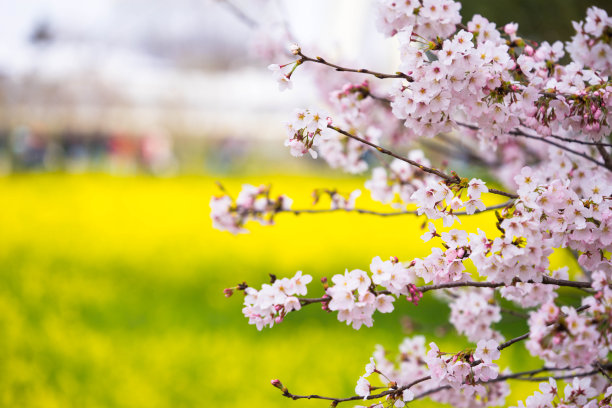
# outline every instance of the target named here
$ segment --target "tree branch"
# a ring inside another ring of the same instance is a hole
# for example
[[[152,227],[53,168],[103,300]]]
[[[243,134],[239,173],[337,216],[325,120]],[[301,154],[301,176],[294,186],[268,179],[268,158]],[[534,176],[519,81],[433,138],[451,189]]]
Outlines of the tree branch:
[[[591,376],[601,372],[599,369],[590,371],[583,373],[564,375],[541,377],[533,377],[533,375],[545,372],[564,371],[570,371],[582,368],[583,367],[567,368],[554,368],[542,367],[544,368],[534,370],[526,371],[498,376],[497,378],[486,381],[479,381],[478,384],[487,384],[505,381],[508,380],[531,381],[546,381],[550,378],[554,378],[555,380],[579,377]],[[413,400],[417,400],[449,388],[451,387],[447,385],[443,386],[440,386],[423,392],[415,396]],[[601,368],[612,369],[612,364],[608,363]]]
[[[485,282],[469,281],[467,282],[452,282],[433,285],[416,286],[416,289],[423,293],[434,290],[462,287],[476,287],[495,288],[505,286],[509,286],[505,283],[501,282]],[[542,282],[537,282],[529,281],[524,283],[553,285],[583,289],[591,288],[592,284],[589,282],[574,281],[557,279],[546,276],[544,276]],[[309,304],[326,302],[331,299],[327,297],[323,297],[319,298],[299,298],[300,302],[303,306]],[[504,348],[522,339],[513,339],[503,344],[511,343],[503,347]],[[376,292],[376,294],[390,294],[389,291],[384,290],[382,291]],[[589,306],[582,306],[576,310],[579,311],[585,310]],[[522,282],[518,280],[515,282],[519,283]]]
[[[315,399],[332,400],[332,407],[342,402],[361,400],[370,400],[384,397],[391,394],[399,394],[403,391],[411,387],[420,383],[431,379],[431,376],[424,376],[404,386],[390,389],[377,394],[372,394],[366,397],[358,396],[354,396],[343,398],[327,397],[314,394],[308,395],[298,395],[290,393],[286,388],[283,392],[283,396],[296,400],[301,399]]]
[[[324,59],[320,57],[312,58],[305,55],[298,49],[297,54],[300,58],[299,63],[308,62],[312,62],[328,66],[333,68],[337,71],[346,72],[362,73],[374,76],[379,79],[392,78],[399,78],[404,79],[410,82],[413,82],[413,78],[407,75],[400,72],[393,74],[382,73],[365,69],[356,69],[344,67],[328,62]]]
[[[425,166],[417,162],[404,157],[400,156],[393,152],[350,133],[333,125],[328,125],[327,127],[334,130],[339,133],[372,147],[380,152],[410,164],[425,172],[435,175],[450,183],[455,184],[460,182],[460,178],[457,176],[447,174],[437,169]],[[496,189],[490,188],[488,192],[495,194],[504,196],[510,198],[515,199],[519,197],[518,195]]]
[[[543,137],[529,134],[518,128],[516,128],[508,132],[508,134],[516,136],[523,137],[544,142],[581,157],[607,169],[612,170],[612,158],[609,164],[597,160],[581,152],[572,149]],[[574,142],[587,145],[593,145],[597,146],[598,150],[603,149],[600,143],[579,141],[554,135],[550,137],[570,142]],[[480,130],[480,127],[473,125],[460,122],[455,122],[457,125],[474,130]],[[604,149],[604,153],[608,153]]]
[[[419,215],[417,211],[380,212],[358,208],[347,209],[343,208],[331,208],[329,209],[301,209],[279,210],[275,213],[292,213],[296,215],[305,214],[331,213],[338,212],[357,213],[387,217],[391,216],[412,215]],[[465,211],[461,211],[453,212],[453,215],[462,216],[472,215],[506,207],[514,202],[510,199],[509,201],[491,206],[486,207],[484,210],[476,210],[473,214],[469,214]]]
[[[612,167],[608,168],[606,164],[595,159],[591,157],[584,153],[568,148],[568,147],[542,137],[528,134],[517,128],[507,133],[512,135],[517,136],[523,137],[544,142],[559,148],[568,152],[574,154],[583,158],[611,171]]]
[[[612,158],[608,152],[606,151],[605,147],[601,145],[597,145],[596,147],[602,158],[604,160],[605,166],[607,169],[612,170]]]
[[[246,25],[250,28],[253,29],[257,28],[260,24],[245,14],[239,7],[228,0],[216,0],[217,2],[222,4],[233,14]]]

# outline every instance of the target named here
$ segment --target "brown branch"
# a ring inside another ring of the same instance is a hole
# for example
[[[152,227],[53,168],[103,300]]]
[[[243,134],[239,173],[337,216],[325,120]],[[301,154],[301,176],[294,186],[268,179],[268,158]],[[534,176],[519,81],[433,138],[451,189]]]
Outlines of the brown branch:
[[[536,140],[544,142],[581,157],[596,164],[609,170],[612,170],[612,165],[610,168],[603,162],[601,162],[591,157],[584,153],[571,149],[568,147],[542,137],[528,134],[517,128],[508,132],[508,134],[516,136],[524,137],[529,139]]]
[[[423,293],[434,290],[462,287],[476,287],[495,288],[505,286],[510,286],[502,282],[486,282],[468,281],[466,282],[452,282],[433,285],[416,286],[416,289]],[[544,275],[542,282],[537,282],[529,281],[524,283],[553,285],[567,287],[571,287],[581,289],[591,288],[592,286],[590,282],[573,281],[552,278]],[[320,298],[300,298],[300,303],[304,305],[327,302],[331,298],[324,297]],[[508,342],[509,344],[503,347],[504,348],[514,343],[514,342],[522,340],[523,339],[513,339]],[[390,294],[389,291],[384,290],[376,292],[376,294]],[[582,306],[576,310],[579,311],[585,310],[589,306]],[[520,279],[514,282],[521,283]]]
[[[353,396],[344,398],[328,397],[314,394],[308,395],[298,395],[290,393],[287,389],[283,389],[283,396],[296,400],[301,399],[319,399],[332,401],[332,407],[342,402],[361,400],[370,400],[384,397],[391,394],[399,394],[403,391],[411,387],[420,383],[431,379],[431,376],[424,376],[404,386],[390,389],[377,394],[372,394],[366,397],[358,396]]]
[[[530,333],[531,332],[528,332],[520,336],[514,338],[499,345],[497,348],[500,351],[512,345],[513,344],[523,340],[529,337]],[[581,312],[589,308],[591,306],[586,305],[580,307],[576,309],[577,312]],[[548,326],[550,326],[556,323],[556,321],[554,322],[549,324]],[[560,316],[565,316],[562,312]]]
[[[408,211],[386,212],[379,212],[365,209],[355,208],[350,209],[340,208],[331,208],[329,209],[301,209],[279,210],[275,213],[292,213],[296,215],[340,212],[355,213],[373,215],[386,217],[390,216],[413,215],[419,215],[417,211]],[[514,202],[511,199],[510,201],[487,207],[483,210],[476,210],[473,214],[469,214],[465,211],[461,211],[453,212],[453,215],[462,216],[472,215],[506,207]]]
[[[336,126],[330,124],[327,127],[334,130],[339,133],[372,147],[380,152],[412,165],[423,171],[437,176],[452,184],[456,184],[461,182],[461,179],[455,175],[450,175],[434,168],[425,166],[417,162],[399,155],[391,151],[352,134]],[[517,195],[496,189],[490,188],[488,192],[495,194],[504,196],[513,199],[520,197]]]
[[[567,368],[554,368],[542,367],[544,368],[498,376],[497,378],[486,381],[478,381],[477,384],[487,384],[500,382],[508,380],[529,381],[546,381],[550,378],[554,378],[555,380],[579,377],[591,376],[600,373],[599,369],[583,373],[542,377],[533,377],[533,375],[545,372],[564,371],[570,371],[582,368],[583,367]],[[450,388],[449,384],[444,386],[440,386],[423,392],[415,396],[413,400],[417,400],[446,389]],[[603,366],[609,370],[612,368],[612,364],[607,364]]]
[[[529,134],[518,128],[516,128],[508,132],[508,134],[544,142],[581,157],[605,168],[612,170],[612,159],[607,163],[601,162],[581,152],[572,149],[568,147],[550,140],[546,138]],[[595,142],[578,141],[573,139],[565,138],[551,134],[551,137],[568,142],[573,142],[588,145],[593,145],[597,146],[598,150],[603,149],[602,144]],[[479,130],[481,129],[477,126],[460,122],[455,122],[457,125],[474,130]],[[608,153],[604,149],[604,153]]]
[[[552,134],[548,136],[559,140],[564,141],[571,143],[575,143],[584,145],[599,146],[603,146],[612,147],[612,144],[601,142],[594,142],[579,140],[563,137],[556,135]]]
[[[522,312],[518,311],[512,309],[501,307],[500,308],[501,313],[503,313],[517,317],[527,320],[529,317],[529,315],[525,313],[520,313]]]
[[[483,282],[470,281],[466,282],[452,282],[434,285],[429,285],[417,287],[422,293],[432,290],[447,288],[464,287],[480,287],[495,288],[503,286],[507,286],[507,284],[502,282]],[[556,279],[547,276],[543,276],[542,282],[537,282],[529,281],[525,283],[537,283],[579,288],[590,288],[593,286],[588,282],[572,281],[568,280]]]
[[[597,362],[594,365],[601,374],[605,376],[610,383],[612,383],[612,377],[605,371],[610,371],[610,364],[602,365],[601,363]]]
[[[597,149],[601,156],[604,161],[606,168],[612,170],[612,158],[608,152],[606,151],[605,147],[601,145],[596,145]]]
[[[382,73],[365,69],[356,69],[344,67],[331,63],[320,57],[311,58],[305,55],[299,49],[296,55],[300,56],[299,64],[306,62],[312,62],[328,66],[333,68],[337,71],[346,72],[350,72],[366,74],[371,75],[375,77],[380,79],[391,78],[399,78],[404,79],[410,82],[413,82],[413,78],[407,75],[400,72],[393,74]]]
[[[241,21],[251,29],[256,29],[260,24],[252,18],[248,16],[236,5],[228,0],[216,0],[217,2],[222,4],[233,14]]]
[[[594,142],[579,140],[570,138],[562,137],[551,133],[548,137],[571,143],[586,145],[597,146],[603,146],[612,147],[612,144],[600,142]],[[473,130],[480,130],[480,127],[473,125],[461,122],[455,121],[456,124],[463,127],[469,128]]]

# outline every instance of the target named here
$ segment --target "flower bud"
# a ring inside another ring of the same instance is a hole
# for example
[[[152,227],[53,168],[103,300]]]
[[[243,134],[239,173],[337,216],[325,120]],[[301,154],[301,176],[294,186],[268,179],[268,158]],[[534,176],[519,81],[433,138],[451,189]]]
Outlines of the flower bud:
[[[279,389],[285,393],[288,392],[287,388],[283,385],[279,379],[273,379],[272,381],[271,379],[271,384],[275,387]]]
[[[226,288],[222,291],[224,292],[224,296],[228,298],[232,296],[233,294],[233,290],[230,288]]]
[[[290,44],[289,49],[290,52],[294,55],[298,55],[301,51],[300,47],[297,44],[293,43],[294,44]]]

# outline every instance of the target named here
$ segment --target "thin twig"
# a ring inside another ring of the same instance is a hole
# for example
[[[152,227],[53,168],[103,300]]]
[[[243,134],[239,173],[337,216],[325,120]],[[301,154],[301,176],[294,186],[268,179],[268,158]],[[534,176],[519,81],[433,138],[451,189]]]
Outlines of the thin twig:
[[[610,170],[612,167],[608,168],[604,162],[601,162],[591,157],[586,154],[572,149],[559,143],[553,141],[542,137],[528,134],[521,130],[517,128],[508,132],[510,134],[516,136],[524,137],[529,139],[536,140],[544,142],[581,157],[598,165],[599,166],[606,168]]]
[[[417,162],[401,156],[391,151],[352,134],[336,126],[330,124],[327,127],[334,130],[339,133],[372,147],[380,152],[410,164],[425,172],[436,175],[449,183],[453,183],[455,184],[461,182],[460,178],[455,175],[450,175],[434,168],[425,166]],[[515,199],[519,197],[518,195],[496,189],[490,188],[488,192],[495,194],[504,196],[510,198]]]
[[[329,209],[299,209],[279,210],[275,213],[292,213],[296,215],[305,214],[330,213],[339,212],[355,213],[373,215],[387,217],[391,216],[412,215],[419,215],[417,211],[408,211],[386,212],[379,212],[365,209],[355,208],[350,209],[344,208],[331,208]],[[487,207],[483,210],[477,210],[472,214],[470,214],[465,211],[461,211],[453,212],[453,215],[462,216],[472,215],[506,207],[513,203],[513,199],[502,203]]]
[[[358,396],[353,396],[345,398],[326,397],[314,394],[308,395],[296,395],[291,393],[287,390],[283,391],[283,396],[290,398],[294,400],[301,399],[318,399],[329,400],[333,401],[333,406],[337,405],[338,403],[350,401],[361,400],[368,400],[380,398],[384,397],[391,394],[399,394],[403,391],[415,385],[420,383],[431,379],[431,376],[426,376],[418,379],[404,386],[387,390],[377,394],[372,394],[366,397]]]
[[[509,340],[504,343],[500,344],[497,348],[500,351],[512,345],[529,337],[530,333],[531,332],[527,332],[527,333]],[[585,305],[580,307],[576,309],[576,312],[581,312],[589,308],[590,307],[589,305]],[[549,324],[548,326],[554,325],[557,321],[554,322]],[[561,316],[565,316],[565,314],[561,313]]]
[[[509,285],[502,282],[486,282],[468,281],[466,282],[452,282],[433,285],[416,286],[416,289],[423,293],[430,291],[444,289],[463,287],[474,287],[497,288]],[[552,278],[544,275],[542,282],[537,282],[529,281],[524,283],[553,285],[567,287],[571,287],[579,289],[591,288],[592,286],[590,282],[573,281]],[[306,305],[314,303],[320,303],[329,301],[330,297],[324,297],[320,298],[299,298],[301,305]],[[390,294],[389,291],[384,290],[376,292],[376,294]],[[579,311],[585,310],[588,306],[582,306],[576,310]],[[515,342],[520,340],[513,339],[508,342]],[[516,280],[515,283],[520,283],[520,280]]]
[[[559,140],[564,141],[571,143],[575,143],[585,145],[597,146],[601,146],[612,147],[612,144],[601,142],[593,142],[574,139],[563,137],[556,135],[552,134],[547,137],[551,137]]]
[[[604,161],[606,168],[612,170],[612,158],[608,152],[606,151],[605,147],[601,145],[597,145],[596,147],[601,156]]]
[[[228,0],[218,0],[216,1],[226,6],[227,9],[246,25],[250,28],[253,29],[257,28],[260,24],[248,16],[237,6]]]
[[[608,366],[607,368],[598,362],[597,362],[594,364],[598,371],[607,378],[610,383],[612,383],[612,377],[605,371],[608,370],[608,372],[610,368]]]
[[[562,371],[570,371],[582,368],[583,367],[569,368],[552,368],[542,367],[544,368],[498,376],[497,378],[486,381],[479,381],[478,384],[489,384],[508,380],[529,381],[546,381],[550,378],[559,379],[564,379],[578,377],[591,376],[597,374],[600,370],[593,370],[589,372],[565,375],[541,377],[533,377],[533,375],[545,372]],[[449,384],[428,390],[416,395],[413,400],[417,400],[446,389],[450,388]],[[607,364],[608,369],[612,368],[612,365]]]
[[[317,63],[328,66],[333,68],[337,71],[346,72],[362,73],[374,76],[379,79],[390,78],[399,78],[404,79],[410,82],[414,80],[409,76],[400,72],[393,74],[382,73],[366,69],[356,69],[344,67],[331,63],[320,57],[313,58],[305,55],[299,49],[297,54],[300,58],[299,63],[308,62],[312,62]]]
[[[521,318],[526,320],[527,319],[529,318],[529,315],[525,313],[522,313],[519,311],[502,307],[501,306],[500,311],[503,313]]]
[[[609,166],[605,163],[597,160],[584,153],[574,150],[568,147],[543,137],[529,134],[518,128],[516,128],[506,133],[512,135],[527,138],[544,142],[581,157],[607,169],[612,170],[612,160],[609,165]],[[460,122],[455,122],[457,125],[474,130],[479,130],[481,129],[477,126]],[[598,146],[598,149],[603,149],[600,143],[583,142],[582,144],[588,145],[592,144]],[[566,141],[574,141],[573,139],[563,138],[559,136],[551,135],[554,138]]]

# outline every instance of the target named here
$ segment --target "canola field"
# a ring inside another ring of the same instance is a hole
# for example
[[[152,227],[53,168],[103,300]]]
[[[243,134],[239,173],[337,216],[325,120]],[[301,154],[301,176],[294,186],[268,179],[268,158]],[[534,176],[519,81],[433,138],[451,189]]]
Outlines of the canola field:
[[[356,214],[278,215],[276,227],[249,226],[251,234],[236,236],[211,229],[209,198],[219,192],[212,177],[183,176],[164,179],[140,176],[34,174],[0,178],[0,406],[5,407],[316,407],[329,406],[325,401],[289,401],[268,383],[277,377],[296,394],[352,395],[356,381],[378,342],[394,353],[404,336],[423,333],[450,352],[470,346],[465,338],[456,334],[448,322],[449,308],[429,293],[418,307],[403,301],[396,302],[396,313],[388,315],[375,314],[375,326],[356,331],[337,321],[335,313],[324,313],[316,305],[289,316],[281,325],[259,332],[241,315],[241,292],[226,300],[222,289],[244,281],[256,288],[269,280],[268,274],[291,277],[298,269],[315,277],[309,288],[314,297],[323,294],[318,279],[355,268],[367,270],[372,257],[397,255],[401,261],[427,255],[432,243],[423,243],[420,238],[423,219],[409,216],[382,218]],[[294,209],[310,207],[310,190],[323,187],[337,187],[348,192],[362,185],[362,180],[276,175],[223,178],[223,185],[236,195],[243,183],[259,184],[273,182],[273,194],[285,193],[295,199]],[[541,367],[520,346],[505,350],[502,362],[516,371]],[[501,329],[507,338],[526,332],[526,324],[511,315]],[[536,386],[512,383],[517,391],[506,400],[509,406]],[[463,225],[473,230],[495,215],[491,213],[463,220]],[[562,265],[569,258],[559,255],[555,262]],[[426,400],[412,405],[433,406]]]

